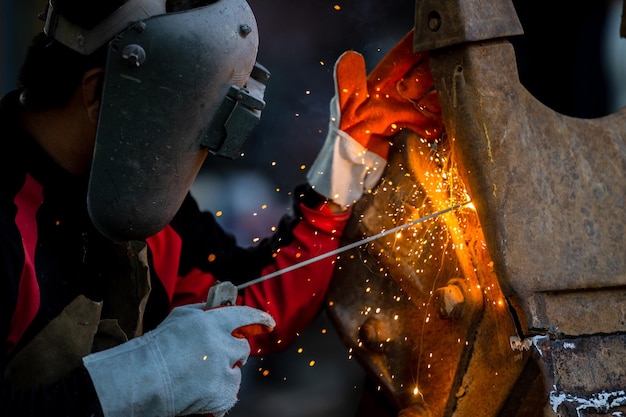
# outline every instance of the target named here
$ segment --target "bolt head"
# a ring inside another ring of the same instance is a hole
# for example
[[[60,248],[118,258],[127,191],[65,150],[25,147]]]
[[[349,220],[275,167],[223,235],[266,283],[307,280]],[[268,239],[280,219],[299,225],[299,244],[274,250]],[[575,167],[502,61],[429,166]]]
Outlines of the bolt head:
[[[389,332],[387,326],[382,321],[375,318],[369,317],[359,328],[359,339],[368,350],[378,352],[383,351],[388,338],[388,334]]]
[[[428,29],[433,32],[437,32],[440,29],[441,25],[441,17],[439,13],[435,11],[433,11],[429,13],[428,20]]]
[[[122,51],[122,59],[127,63],[132,66],[138,67],[144,63],[146,58],[146,53],[144,49],[140,45],[134,44],[127,44]]]
[[[436,300],[438,308],[439,317],[446,319],[457,319],[462,316],[465,299],[462,289],[458,285],[451,284],[436,290]]]

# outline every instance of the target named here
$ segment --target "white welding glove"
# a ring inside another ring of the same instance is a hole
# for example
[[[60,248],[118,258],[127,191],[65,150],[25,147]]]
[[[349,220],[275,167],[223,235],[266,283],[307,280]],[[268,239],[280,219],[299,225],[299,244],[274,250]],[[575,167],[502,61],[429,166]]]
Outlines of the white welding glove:
[[[428,65],[428,56],[424,53],[417,54],[413,52],[413,32],[410,32],[384,57],[368,76],[363,56],[353,51],[349,51],[340,56],[334,68],[335,95],[331,102],[329,131],[325,143],[307,175],[308,182],[317,192],[342,206],[349,206],[361,197],[363,193],[374,188],[380,179],[387,162],[391,139],[400,129],[407,128],[430,140],[440,137],[442,128],[439,104]]]
[[[163,417],[210,413],[216,416],[223,416],[236,402],[241,379],[240,367],[246,362],[250,352],[249,344],[245,337],[247,327],[272,329],[276,324],[271,316],[259,310],[243,306],[231,306],[204,310],[204,305],[197,304],[175,308],[167,318],[154,330],[113,348],[83,357],[83,362],[90,375],[106,417]]]

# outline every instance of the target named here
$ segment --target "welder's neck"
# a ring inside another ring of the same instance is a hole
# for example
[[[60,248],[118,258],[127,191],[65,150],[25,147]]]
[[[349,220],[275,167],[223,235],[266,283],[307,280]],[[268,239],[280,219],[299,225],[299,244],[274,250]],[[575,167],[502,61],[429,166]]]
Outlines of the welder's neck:
[[[79,112],[70,104],[62,108],[34,112],[26,111],[22,113],[20,121],[23,127],[56,163],[71,174],[79,176],[87,174],[90,168],[94,147],[96,127],[82,116]]]

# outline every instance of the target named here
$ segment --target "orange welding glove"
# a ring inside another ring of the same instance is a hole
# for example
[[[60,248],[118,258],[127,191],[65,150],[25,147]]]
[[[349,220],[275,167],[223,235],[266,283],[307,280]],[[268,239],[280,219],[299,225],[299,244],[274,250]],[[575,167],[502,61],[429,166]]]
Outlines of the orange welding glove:
[[[367,77],[364,58],[358,52],[348,51],[339,58],[334,68],[335,95],[331,101],[331,117],[328,134],[324,145],[307,176],[309,182],[317,192],[343,206],[348,206],[360,198],[363,193],[373,188],[379,180],[385,167],[391,139],[401,129],[410,129],[428,140],[437,139],[441,134],[442,127],[439,104],[428,65],[428,55],[424,53],[417,54],[413,52],[413,32],[411,31],[387,54]]]

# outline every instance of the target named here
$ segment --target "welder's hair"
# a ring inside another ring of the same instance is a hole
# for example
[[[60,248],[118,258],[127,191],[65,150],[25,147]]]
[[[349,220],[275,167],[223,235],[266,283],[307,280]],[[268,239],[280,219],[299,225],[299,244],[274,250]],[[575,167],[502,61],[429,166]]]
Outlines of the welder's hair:
[[[107,44],[88,56],[82,55],[41,33],[33,39],[28,50],[18,78],[18,88],[20,92],[20,101],[25,108],[34,111],[57,108],[67,104],[74,93],[81,83],[84,73],[90,69],[98,67],[104,68],[106,62]],[[89,29],[113,12],[128,0],[97,0],[93,1],[77,0],[56,0],[54,4],[58,11],[75,24]],[[196,8],[216,2],[218,0],[167,0],[166,5],[167,12],[173,12]]]
[[[36,36],[31,43],[20,71],[18,81],[18,89],[20,93],[20,102],[26,109],[34,111],[43,110],[61,107],[67,103],[81,83],[83,75],[91,68],[104,67],[106,59],[106,45],[87,57],[75,51],[48,37],[42,32]]]

